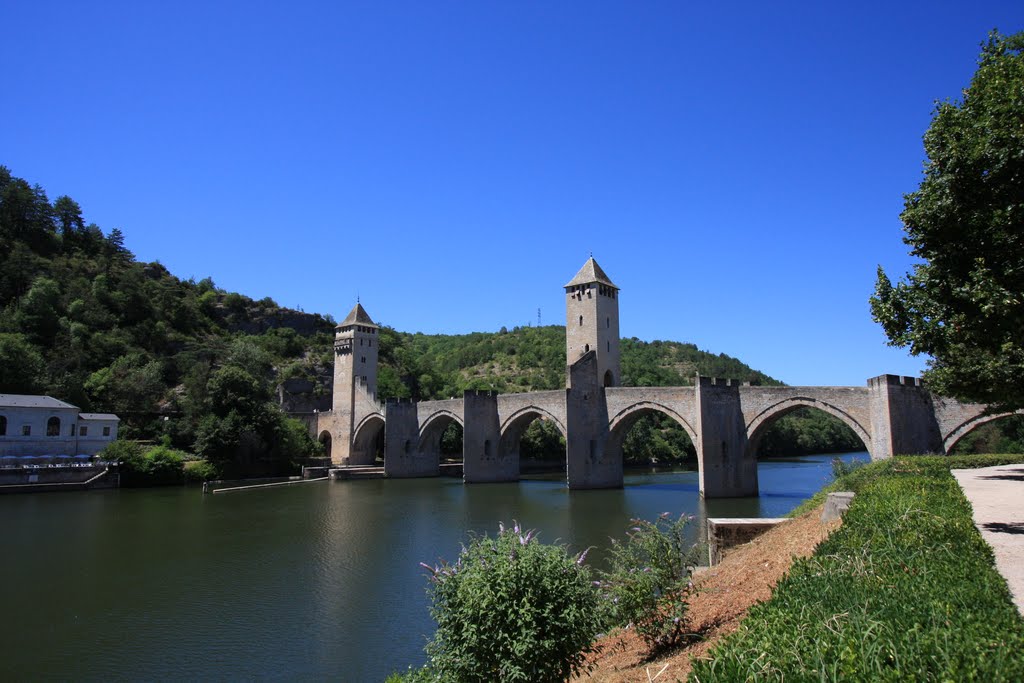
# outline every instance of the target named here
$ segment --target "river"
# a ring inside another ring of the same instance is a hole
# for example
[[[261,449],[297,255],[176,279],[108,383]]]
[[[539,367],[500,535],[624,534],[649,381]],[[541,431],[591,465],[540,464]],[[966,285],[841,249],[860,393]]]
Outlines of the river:
[[[6,529],[0,571],[5,604],[0,629],[0,673],[5,680],[44,679],[330,679],[348,681],[380,681],[390,672],[424,663],[423,647],[432,632],[424,571],[417,563],[454,558],[468,531],[494,533],[500,520],[538,529],[542,540],[567,542],[574,550],[596,546],[589,559],[599,564],[609,536],[621,536],[632,517],[654,518],[663,511],[696,516],[782,516],[831,480],[830,455],[760,462],[760,497],[701,502],[695,472],[627,473],[624,489],[568,492],[561,478],[542,477],[511,484],[466,485],[450,478],[327,482],[205,496],[196,487],[127,490],[0,496],[0,515]],[[844,460],[868,458],[861,453],[842,455]]]

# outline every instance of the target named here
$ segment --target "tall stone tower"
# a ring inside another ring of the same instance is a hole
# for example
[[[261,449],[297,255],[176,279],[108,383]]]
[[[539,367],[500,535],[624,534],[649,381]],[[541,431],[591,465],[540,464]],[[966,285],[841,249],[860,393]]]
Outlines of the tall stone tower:
[[[354,406],[354,396],[356,391],[363,391],[371,397],[375,395],[376,391],[378,356],[378,327],[361,305],[357,303],[344,320],[337,325],[334,346],[335,354],[334,369],[333,410],[335,414],[351,413]]]
[[[604,387],[619,386],[621,382],[619,331],[618,288],[591,256],[571,281],[565,285],[567,319],[566,323],[567,365],[571,366],[589,351],[596,352],[598,375]]]

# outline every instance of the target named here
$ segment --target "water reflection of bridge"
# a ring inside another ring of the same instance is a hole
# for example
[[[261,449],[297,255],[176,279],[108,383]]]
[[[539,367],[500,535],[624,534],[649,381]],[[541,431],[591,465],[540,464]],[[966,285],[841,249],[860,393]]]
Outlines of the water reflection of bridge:
[[[899,453],[945,453],[973,428],[1004,415],[986,414],[984,407],[933,397],[918,379],[885,375],[870,379],[864,387],[764,387],[699,376],[692,387],[619,387],[618,289],[592,258],[565,287],[567,306],[567,389],[502,395],[484,391],[467,391],[462,398],[434,401],[376,401],[377,327],[359,303],[337,328],[333,410],[319,415],[317,431],[336,464],[372,465],[382,436],[385,474],[390,477],[438,476],[441,468],[441,436],[452,422],[462,426],[464,479],[468,483],[518,480],[520,472],[520,442],[533,420],[549,420],[565,436],[567,484],[573,489],[621,487],[623,480],[622,440],[641,416],[658,413],[673,419],[689,436],[697,452],[701,494],[707,497],[752,496],[758,491],[756,456],[761,437],[775,420],[801,407],[822,410],[850,426],[875,460]]]

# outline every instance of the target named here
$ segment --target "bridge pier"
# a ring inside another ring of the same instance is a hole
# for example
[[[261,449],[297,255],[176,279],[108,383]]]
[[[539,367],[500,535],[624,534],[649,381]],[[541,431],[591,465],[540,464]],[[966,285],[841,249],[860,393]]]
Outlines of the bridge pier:
[[[870,395],[872,440],[871,456],[872,460],[889,458],[895,455],[933,453],[945,453],[932,395],[922,384],[920,379],[886,374],[867,380]]]
[[[740,396],[740,381],[717,379],[698,376],[695,389],[696,395],[698,423],[697,427],[698,443],[694,444],[697,451],[700,493],[706,498],[742,497],[758,495],[758,478],[756,454],[748,454],[746,426],[742,411]]]
[[[623,484],[623,463],[621,457],[615,457],[606,450],[609,434],[609,418],[604,388],[598,373],[597,355],[591,350],[569,367],[569,387],[566,392],[566,434],[567,481],[569,489],[621,488]]]
[[[385,404],[385,450],[384,463],[385,475],[390,478],[401,478],[439,476],[440,472],[439,459],[437,453],[421,453],[420,448],[420,432],[416,404],[408,401],[390,401]]]
[[[500,452],[501,435],[497,399],[497,393],[488,391],[469,391],[464,392],[463,470],[464,482],[469,483],[516,481],[519,479],[519,454],[505,454]]]

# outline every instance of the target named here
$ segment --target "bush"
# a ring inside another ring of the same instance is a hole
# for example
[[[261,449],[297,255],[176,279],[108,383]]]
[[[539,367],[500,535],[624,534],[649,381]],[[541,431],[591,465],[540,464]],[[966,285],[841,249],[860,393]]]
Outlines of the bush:
[[[188,455],[164,445],[154,447],[145,453],[147,472],[154,482],[179,483],[183,480],[183,472],[185,459]]]
[[[563,546],[541,544],[531,532],[523,533],[517,523],[511,530],[500,526],[497,537],[477,537],[463,548],[456,563],[424,568],[430,571],[431,613],[438,625],[434,640],[427,646],[432,674],[441,680],[470,681],[534,682],[561,681],[585,670],[585,657],[598,630],[597,599],[589,568],[583,563],[585,552],[573,558]]]
[[[696,560],[696,546],[687,543],[684,531],[690,518],[684,515],[673,521],[667,513],[663,513],[655,522],[634,519],[625,543],[613,538],[609,561],[610,567],[600,583],[605,624],[609,626],[633,625],[650,649],[658,650],[680,644],[687,636],[687,619],[688,601],[692,586],[690,579]]]
[[[831,467],[833,478],[837,480],[849,475],[867,463],[865,460],[854,460],[850,462],[846,462],[837,457],[831,460]]]
[[[211,462],[204,460],[194,460],[185,463],[184,470],[185,481],[189,483],[196,483],[210,481],[218,478],[219,474],[218,468]]]
[[[122,468],[140,470],[144,468],[144,450],[141,444],[135,441],[119,439],[108,444],[97,456],[101,460],[115,461],[121,463]]]
[[[155,446],[146,451],[137,441],[117,440],[105,447],[98,456],[103,459],[120,461],[119,469],[122,486],[145,486],[183,483],[184,464],[187,454],[164,445]]]

